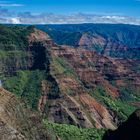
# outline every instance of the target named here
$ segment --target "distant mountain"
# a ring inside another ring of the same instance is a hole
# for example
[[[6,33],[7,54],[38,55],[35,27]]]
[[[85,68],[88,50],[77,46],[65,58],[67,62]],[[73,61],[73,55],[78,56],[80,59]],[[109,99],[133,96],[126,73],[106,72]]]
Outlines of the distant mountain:
[[[122,58],[140,59],[140,26],[129,25],[117,24],[82,24],[78,25],[74,24],[76,25],[43,25],[37,26],[38,28],[43,30],[47,32],[54,40],[56,43],[66,45],[71,45],[69,46],[84,48],[90,50],[94,50],[100,54],[113,57]]]

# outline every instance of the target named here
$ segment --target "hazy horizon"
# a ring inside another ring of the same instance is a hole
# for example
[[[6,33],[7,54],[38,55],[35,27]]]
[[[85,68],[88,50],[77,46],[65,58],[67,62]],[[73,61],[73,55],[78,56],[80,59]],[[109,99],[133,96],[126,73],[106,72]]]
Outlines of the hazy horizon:
[[[7,1],[3,0],[5,1],[0,1],[0,23],[4,23],[25,24],[68,24],[89,23],[120,23],[129,24],[140,25],[140,0],[107,0],[109,1],[101,0],[69,0],[60,0],[62,1],[54,0],[33,0],[28,1],[22,0],[11,0]]]

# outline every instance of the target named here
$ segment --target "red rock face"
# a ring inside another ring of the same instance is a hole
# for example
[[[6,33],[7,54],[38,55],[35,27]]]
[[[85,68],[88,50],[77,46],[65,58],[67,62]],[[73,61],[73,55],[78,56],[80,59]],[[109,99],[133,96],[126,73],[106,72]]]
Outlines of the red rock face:
[[[38,103],[38,110],[41,112],[43,112],[46,104],[47,102],[47,98],[48,100],[47,96],[49,92],[50,88],[46,81],[42,81],[41,84],[41,89],[42,93]]]
[[[104,46],[106,44],[106,40],[101,36],[96,34],[93,36],[91,36],[85,33],[86,34],[83,34],[79,41],[78,45],[81,46],[90,46],[98,44],[99,45]]]
[[[52,120],[59,123],[64,122],[72,124],[79,125],[83,127],[87,127],[108,128],[114,129],[115,127],[114,119],[108,110],[95,99],[90,96],[89,90],[94,90],[98,85],[104,88],[105,92],[110,96],[115,99],[121,97],[121,93],[118,87],[121,86],[127,87],[128,83],[124,79],[129,77],[132,81],[131,82],[131,86],[139,89],[140,84],[139,83],[140,75],[132,70],[134,61],[117,59],[114,59],[107,57],[102,56],[92,51],[88,51],[80,48],[76,49],[71,48],[67,46],[63,46],[59,47],[54,45],[51,49],[51,54],[52,58],[60,58],[65,60],[66,62],[65,66],[69,65],[68,66],[73,69],[74,73],[79,78],[77,79],[72,75],[65,75],[66,71],[59,72],[59,70],[54,71],[58,67],[53,65],[53,60],[51,66],[52,74],[55,78],[60,88],[61,92],[63,96],[61,99],[53,101],[53,106],[50,107],[51,111],[50,120]],[[116,85],[111,84],[111,80],[114,80],[116,83]],[[69,118],[69,120],[65,120],[65,118]]]
[[[53,52],[58,56],[66,59],[69,63],[72,68],[74,68],[74,69],[76,73],[84,83],[88,85],[91,88],[93,88],[97,85],[95,84],[99,84],[103,86],[104,86],[108,94],[114,97],[119,97],[119,92],[118,92],[116,87],[114,87],[106,80],[105,79],[103,75],[105,75],[107,72],[110,73],[110,69],[105,68],[104,64],[110,65],[113,74],[118,72],[114,69],[115,67],[115,66],[108,58],[97,55],[95,52],[88,51],[83,49],[71,49],[67,47],[64,52],[64,48],[62,48],[62,51],[59,50],[57,54],[56,50]]]
[[[133,69],[137,64],[139,67],[139,61],[131,60],[118,59],[114,59],[109,57],[106,57],[99,55],[96,53],[92,51],[88,51],[83,49],[74,49],[67,47],[64,46],[60,49],[59,47],[59,51],[56,49],[53,51],[55,54],[56,55],[63,58],[67,60],[69,64],[75,71],[82,81],[83,81],[90,85],[88,86],[94,87],[97,83],[102,85],[109,88],[106,88],[110,94],[110,96],[112,92],[112,95],[117,97],[119,96],[119,92],[118,92],[116,87],[112,87],[114,86],[109,82],[113,79],[117,82],[118,86],[120,84],[126,85],[124,84],[128,84],[127,82],[122,79],[128,78],[131,79],[131,84],[134,86],[139,85],[140,74],[136,72],[136,74]]]
[[[95,127],[100,128],[102,127],[107,128],[111,128],[111,129],[115,128],[113,124],[113,120],[112,122],[113,117],[111,116],[106,108],[100,104],[93,98],[89,95],[83,94],[85,95],[80,95],[80,100],[83,105],[87,110],[87,112],[88,112],[95,122]]]
[[[42,42],[44,47],[49,53],[49,68],[51,76],[55,79],[59,88],[60,92],[60,98],[49,99],[50,85],[46,79],[41,83],[41,91],[42,93],[38,103],[38,110],[42,112],[46,112],[45,107],[48,103],[48,108],[47,112],[48,118],[51,121],[59,123],[66,123],[75,125],[83,127],[89,127],[106,128],[115,129],[116,127],[115,117],[112,112],[108,109],[96,99],[92,95],[91,97],[91,92],[95,90],[99,87],[103,88],[106,95],[103,96],[109,96],[114,99],[118,99],[122,96],[119,87],[128,87],[131,83],[131,87],[139,90],[140,84],[140,74],[134,72],[133,67],[134,63],[139,65],[139,61],[131,60],[116,59],[97,54],[96,52],[83,49],[79,47],[77,48],[72,48],[68,46],[58,46],[51,40],[49,36],[42,32],[37,30],[36,29],[34,34],[33,32],[29,38],[30,47],[34,49],[34,42]],[[85,45],[96,44],[105,45],[106,43],[105,39],[100,36],[96,35],[89,39],[89,36],[85,34],[82,37],[78,45]],[[132,79],[130,83],[125,79]],[[28,53],[32,54],[31,48]],[[33,61],[31,61],[31,66],[33,65]],[[115,81],[115,85],[111,83]]]
[[[86,84],[90,84],[91,88],[93,88],[94,90],[95,83],[98,79],[99,82],[109,85],[109,83],[103,83],[101,76],[101,75],[97,74],[96,70],[88,66],[87,62],[89,62],[93,60],[93,56],[97,56],[96,53],[83,50],[84,49],[72,49],[65,46],[61,47],[56,46],[51,48],[51,55],[52,59],[58,57],[56,58],[66,59],[66,65],[68,65],[74,69],[75,73],[79,79],[79,80],[73,75],[65,74],[65,71],[61,73],[61,70],[55,70],[59,67],[53,63],[55,62],[53,60],[51,63],[51,68],[52,74],[55,78],[59,86],[62,96],[60,99],[52,100],[50,106],[49,119],[52,121],[60,123],[68,123],[84,127],[110,128],[114,130],[116,126],[113,121],[113,117],[105,107],[92,97],[90,96],[89,92],[84,86],[81,82],[85,82]],[[119,94],[116,88],[110,85],[107,89],[111,95],[115,98],[119,96]],[[83,61],[82,62],[82,57],[85,57]]]
[[[138,46],[136,47],[131,44],[127,45],[128,43],[125,42],[128,42],[123,40],[127,40],[124,34],[124,37],[123,34],[124,33],[114,33],[114,37],[113,34],[111,37],[110,35],[108,36],[105,32],[104,34],[100,33],[99,33],[95,31],[95,32],[92,33],[92,32],[83,33],[80,39],[79,38],[78,46],[81,48],[85,48],[89,50],[94,50],[98,52],[100,54],[104,54],[102,55],[108,56],[120,58],[139,58],[139,50],[140,50]],[[116,38],[115,39],[115,34],[116,34]],[[124,41],[125,43],[121,43]],[[116,39],[117,38],[119,39]]]
[[[31,36],[28,36],[29,43],[30,42],[40,41],[51,40],[51,38],[44,32],[40,30],[34,29],[34,32],[29,35]]]

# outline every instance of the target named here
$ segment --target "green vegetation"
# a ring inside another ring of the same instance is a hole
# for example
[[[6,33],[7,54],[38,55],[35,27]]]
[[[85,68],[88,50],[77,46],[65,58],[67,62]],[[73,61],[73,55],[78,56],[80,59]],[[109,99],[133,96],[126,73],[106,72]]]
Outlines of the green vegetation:
[[[25,100],[33,109],[37,109],[37,106],[38,100],[41,94],[40,85],[42,80],[44,79],[45,75],[45,71],[42,71],[37,70],[33,71],[19,71],[15,74],[17,75],[12,77],[6,78],[6,82],[5,80],[4,85],[5,88],[13,93],[15,93],[19,98],[24,99],[25,99]]]
[[[139,37],[140,31],[140,27],[138,26],[128,25],[116,24],[118,25],[110,24],[77,24],[73,25],[69,24],[71,25],[39,25],[36,27],[47,32],[56,43],[61,44],[70,45],[76,47],[77,47],[80,39],[82,35],[86,33],[87,34],[91,37],[95,35],[98,35],[102,37],[108,42],[108,40],[114,44],[115,43],[119,45],[120,44],[129,48],[125,49],[121,49],[115,47],[117,46],[112,47],[112,45],[109,47],[108,45],[108,49],[110,49],[108,53],[108,55],[112,57],[125,58],[136,59],[140,59],[140,50],[139,48],[140,44]],[[99,46],[97,45],[93,45],[92,47],[86,46],[82,46],[86,48],[86,49],[95,50],[100,53],[104,53],[101,51],[104,50],[106,46],[106,45]]]
[[[41,29],[49,33],[54,40],[59,44],[60,41],[60,44],[74,45],[76,44],[69,41],[70,39],[74,40],[76,37],[76,40],[80,38],[81,37],[77,35],[77,33],[81,34],[83,33],[87,33],[90,35],[92,35],[94,33],[96,33],[105,37],[105,38],[109,37],[110,39],[114,41],[114,40],[118,41],[127,45],[131,44],[133,46],[138,45],[140,42],[136,42],[137,38],[138,36],[139,38],[140,27],[138,26],[129,25],[117,24],[118,25],[112,24],[74,24],[71,24],[67,25],[38,25],[37,28]],[[62,38],[66,37],[65,38],[65,39]],[[133,34],[134,33],[136,34]],[[134,36],[136,37],[133,37]]]
[[[103,51],[103,47],[100,45],[95,45],[91,47],[93,48],[93,50],[97,51],[95,52],[101,53]]]
[[[24,26],[4,26],[0,25],[0,72],[1,76],[0,77],[4,84],[4,87],[8,90],[14,93],[20,98],[25,100],[33,109],[37,109],[37,105],[39,98],[41,94],[40,86],[42,80],[47,80],[49,85],[51,89],[49,93],[48,94],[48,98],[55,98],[59,96],[59,89],[55,80],[50,74],[49,65],[49,54],[41,42],[35,42],[33,43],[33,47],[29,47],[32,54],[29,59],[28,46],[28,36],[33,30],[34,26],[28,26],[30,27]],[[29,66],[31,62],[32,64],[33,65]]]
[[[115,111],[121,120],[123,120],[123,121],[127,119],[130,114],[132,114],[136,108],[135,106],[130,105],[128,101],[124,101],[120,99],[115,99],[108,95],[108,92],[107,94],[103,87],[99,86],[97,86],[91,93],[91,95],[95,97],[98,101],[105,105],[106,107]]]
[[[53,40],[58,44],[63,45],[61,44],[72,45],[77,45],[80,37],[82,36],[81,32],[77,31],[66,31],[60,28],[59,29],[55,29],[58,27],[54,26],[49,27],[51,26],[49,24],[48,26],[44,25],[46,26],[42,25],[43,26],[37,25],[36,27],[48,33]]]
[[[51,67],[52,65],[51,73],[54,77],[56,76],[60,76],[72,78],[73,79],[79,83],[81,83],[81,82],[78,76],[74,70],[67,62],[65,58],[59,57],[54,57],[52,58]],[[72,96],[73,92],[73,89],[71,87],[67,87],[66,89],[65,87],[65,93],[69,94],[69,95],[71,94]]]
[[[124,101],[135,101],[135,99],[136,101],[135,96],[137,93],[136,89],[132,89],[132,86],[128,87],[119,87],[119,88],[121,95],[121,99]]]
[[[53,57],[52,64],[53,62],[53,68],[54,66],[53,72],[54,76],[56,74],[63,74],[67,76],[69,76],[75,78],[76,76],[76,75],[73,69],[69,66],[64,58],[58,57]]]
[[[8,26],[10,27],[6,26],[0,25],[0,50],[10,51],[15,50],[25,50],[28,44],[28,40],[27,38],[28,34],[32,32],[33,31],[33,27],[25,27],[21,26],[23,27],[17,26]]]
[[[130,114],[131,114],[135,111],[136,107],[133,106],[128,103],[127,101],[125,102],[119,99],[112,99],[107,97],[103,97],[104,102],[108,108],[109,108],[115,111],[121,120],[124,121],[128,118]]]
[[[44,120],[44,123],[46,127],[46,129],[50,129],[51,131],[51,129],[63,140],[101,140],[103,135],[105,131],[106,130],[101,129],[91,128],[78,128],[77,126],[62,124],[53,123],[49,122],[46,120]]]
[[[11,57],[9,58],[14,57],[12,58],[17,57],[17,58],[20,57],[26,57],[27,55],[27,53],[22,51],[4,51],[0,50],[0,58],[3,59],[7,58]]]
[[[140,59],[140,55],[138,54],[140,54],[140,50],[137,48],[138,49],[134,48],[130,48],[126,50],[125,51],[121,49],[117,51],[115,50],[111,50],[110,52],[110,56],[113,57],[121,58],[125,58],[128,59],[126,58],[133,59]]]
[[[33,33],[33,27],[31,26],[27,27],[23,26],[8,26],[0,25],[0,73],[6,75],[6,76],[15,73],[15,69],[27,69],[28,65],[27,63],[28,58],[28,54],[26,51],[28,47],[28,36],[32,31]]]
[[[44,80],[49,88],[47,95],[50,100],[53,99],[60,98],[60,92],[58,84],[56,81],[55,76],[69,77],[74,79],[82,85],[86,87],[79,78],[74,70],[70,65],[65,58],[59,57],[55,57],[51,58],[49,51],[49,46],[47,49],[44,47],[42,42],[34,42],[32,47],[30,48],[32,52],[31,61],[33,61],[33,66],[30,68],[28,68],[28,59],[29,61],[27,49],[28,44],[27,37],[30,32],[32,32],[33,28],[32,26],[28,27],[13,26],[9,27],[5,27],[1,25],[0,26],[0,77],[4,83],[4,87],[28,103],[32,109],[37,109],[38,102],[41,95],[41,82]],[[129,104],[129,101],[136,100],[140,101],[140,99],[138,95],[138,91],[128,88],[121,87],[119,88],[121,95],[122,95],[120,99],[115,99],[110,96],[105,90],[103,86],[97,85],[94,90],[90,91],[91,95],[108,108],[112,110],[118,115],[121,120],[126,120],[129,115],[137,108]],[[70,125],[62,124],[51,123],[46,120],[44,122],[46,128],[51,128],[47,130],[52,130],[59,136],[64,140],[101,140],[102,135],[103,137],[104,130],[99,130],[92,128],[91,129],[79,128],[75,126]],[[76,34],[72,32],[66,36],[67,39],[63,42],[59,40],[62,43],[73,44],[77,43],[78,39],[82,36],[80,32],[84,32],[79,29]],[[73,90],[66,86],[66,94],[72,94]],[[104,71],[109,71],[110,64],[108,63],[104,65]],[[98,46],[94,46],[96,51],[102,52],[102,47]],[[107,77],[110,77],[106,80],[111,81],[113,76],[108,74]],[[96,27],[96,31],[98,29],[100,34],[105,34],[101,30]],[[47,103],[45,107],[45,111],[48,110],[49,103]],[[131,44],[124,39],[124,44]],[[139,66],[134,69],[139,72]],[[112,36],[111,30],[107,35]],[[89,64],[89,65],[94,67],[95,63]],[[120,51],[117,55],[123,56]],[[119,38],[116,35],[115,40]],[[130,79],[125,79],[129,82]],[[113,51],[112,54],[109,54],[114,56]],[[91,90],[88,88],[84,90]],[[12,73],[6,73],[7,71]],[[119,40],[121,43],[122,39]]]

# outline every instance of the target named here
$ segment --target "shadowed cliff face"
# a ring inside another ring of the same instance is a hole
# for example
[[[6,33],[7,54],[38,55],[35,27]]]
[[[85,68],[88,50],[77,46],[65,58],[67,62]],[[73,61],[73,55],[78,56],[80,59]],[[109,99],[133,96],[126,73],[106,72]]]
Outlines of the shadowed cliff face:
[[[117,130],[113,131],[110,130],[106,132],[106,133],[103,138],[103,140],[139,140],[140,138],[140,132],[139,134],[140,126],[140,110],[138,110],[131,115],[130,116],[127,121],[123,123],[119,126]]]

